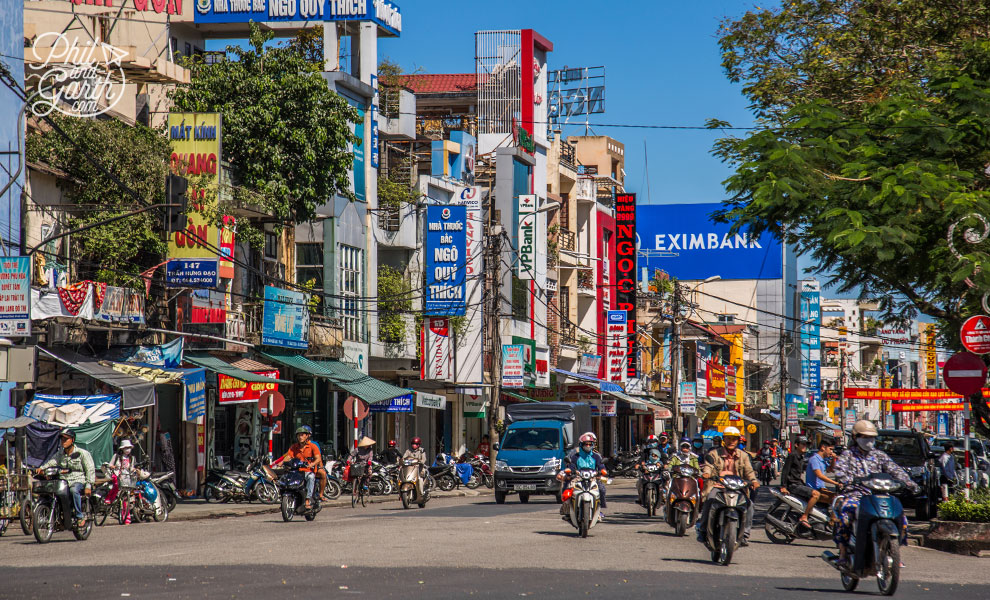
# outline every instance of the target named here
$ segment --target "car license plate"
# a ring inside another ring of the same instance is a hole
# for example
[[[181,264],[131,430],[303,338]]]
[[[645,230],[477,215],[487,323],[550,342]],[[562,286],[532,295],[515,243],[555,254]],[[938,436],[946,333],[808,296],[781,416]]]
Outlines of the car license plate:
[[[514,490],[525,491],[535,491],[537,486],[534,484],[518,484],[514,485]]]

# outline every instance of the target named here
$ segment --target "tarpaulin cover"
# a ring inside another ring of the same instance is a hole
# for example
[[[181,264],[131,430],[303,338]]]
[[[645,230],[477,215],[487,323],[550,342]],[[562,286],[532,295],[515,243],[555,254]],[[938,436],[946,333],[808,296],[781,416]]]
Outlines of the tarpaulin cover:
[[[507,423],[512,423],[516,421],[552,419],[556,420],[571,421],[579,420],[579,411],[587,414],[585,422],[590,423],[590,406],[585,403],[559,402],[542,402],[540,403],[512,404],[505,407]]]
[[[65,348],[49,349],[39,346],[39,350],[72,368],[84,373],[122,391],[122,407],[125,411],[154,405],[156,401],[154,384],[128,374],[121,373],[108,366],[101,364],[96,358],[82,355]]]
[[[53,456],[58,451],[60,443],[59,436],[61,428],[45,423],[37,422],[25,427],[27,450],[24,464],[31,469],[39,467]]]
[[[113,455],[113,432],[115,428],[116,421],[105,421],[99,423],[83,425],[79,427],[71,428],[76,434],[76,445],[90,452],[96,467],[110,461]]]
[[[140,363],[152,366],[171,368],[179,367],[183,359],[183,337],[162,345],[133,346],[124,348],[114,349],[107,353],[106,358],[117,361]]]
[[[23,407],[23,415],[39,420],[62,426],[70,426],[81,425],[88,421],[97,422],[119,418],[120,414],[120,395],[90,395],[76,396],[41,394],[35,394],[30,402]],[[46,410],[55,407],[71,407],[73,406],[81,407],[75,419],[66,420],[67,415],[74,414],[67,411]]]

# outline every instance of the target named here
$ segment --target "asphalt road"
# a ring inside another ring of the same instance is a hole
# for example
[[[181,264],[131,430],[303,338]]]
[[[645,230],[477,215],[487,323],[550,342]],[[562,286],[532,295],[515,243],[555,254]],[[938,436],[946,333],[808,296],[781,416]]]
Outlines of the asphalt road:
[[[315,521],[283,523],[277,514],[200,521],[99,527],[88,542],[77,542],[65,532],[44,547],[15,532],[0,539],[0,598],[340,598],[358,595],[374,598],[500,598],[513,597],[566,598],[579,595],[601,598],[660,597],[705,598],[758,596],[762,598],[823,598],[844,596],[836,572],[818,558],[827,543],[797,542],[789,546],[772,545],[757,526],[751,547],[739,549],[729,567],[717,567],[708,561],[708,552],[691,537],[675,538],[670,528],[634,504],[632,481],[621,481],[610,488],[608,518],[585,539],[576,538],[574,529],[558,517],[556,503],[536,496],[525,506],[512,496],[506,505],[496,505],[491,496],[434,500],[424,509],[404,510],[396,503],[324,510]],[[990,598],[990,560],[956,556],[919,548],[905,548],[902,555],[905,566],[898,598]],[[860,584],[861,592],[876,592],[875,582],[867,579]]]

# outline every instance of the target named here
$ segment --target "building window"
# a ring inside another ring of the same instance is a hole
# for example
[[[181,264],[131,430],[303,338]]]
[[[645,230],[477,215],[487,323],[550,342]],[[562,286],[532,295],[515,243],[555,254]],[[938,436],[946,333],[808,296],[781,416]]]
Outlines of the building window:
[[[347,341],[363,341],[363,312],[359,297],[363,295],[363,265],[361,249],[339,244],[339,259],[340,297],[341,315],[344,328],[344,336]]]
[[[524,321],[528,320],[528,308],[530,291],[529,288],[529,280],[525,280],[519,279],[513,275],[512,278],[512,315],[515,320]]]
[[[322,313],[323,301],[322,295],[318,295],[324,290],[323,243],[298,243],[296,247],[297,260],[296,281],[297,285],[308,287],[314,291],[318,299],[317,309]]]
[[[721,324],[731,324],[735,323],[735,316],[731,314],[717,314],[717,322]]]
[[[276,260],[278,257],[278,237],[275,233],[266,231],[264,234],[264,258]]]

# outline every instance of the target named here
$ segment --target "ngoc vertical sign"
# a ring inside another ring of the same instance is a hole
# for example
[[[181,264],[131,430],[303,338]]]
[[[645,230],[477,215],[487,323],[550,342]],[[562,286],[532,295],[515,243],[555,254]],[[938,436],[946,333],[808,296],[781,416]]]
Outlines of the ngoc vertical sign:
[[[464,316],[466,312],[467,217],[467,207],[461,206],[427,206],[426,235],[425,314],[433,316]]]
[[[637,343],[636,322],[636,269],[637,265],[636,236],[636,194],[617,194],[615,207],[616,247],[616,286],[615,305],[617,310],[626,311],[628,318],[626,340],[626,369],[628,378],[637,378]]]

